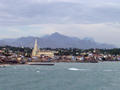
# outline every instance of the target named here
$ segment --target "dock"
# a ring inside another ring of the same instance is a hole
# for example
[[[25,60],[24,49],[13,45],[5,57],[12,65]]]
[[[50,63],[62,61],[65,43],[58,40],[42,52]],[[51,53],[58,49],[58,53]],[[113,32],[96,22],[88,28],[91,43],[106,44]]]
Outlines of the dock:
[[[47,63],[35,62],[30,62],[26,64],[31,65],[37,65],[48,66],[52,66],[56,64],[52,63]]]

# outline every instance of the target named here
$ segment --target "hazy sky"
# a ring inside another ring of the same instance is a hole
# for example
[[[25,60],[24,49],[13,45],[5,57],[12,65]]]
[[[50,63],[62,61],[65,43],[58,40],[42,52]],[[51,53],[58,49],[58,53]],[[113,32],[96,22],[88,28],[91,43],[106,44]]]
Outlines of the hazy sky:
[[[25,36],[39,36],[39,37],[44,35],[49,34],[56,32],[59,32],[66,35],[71,36],[75,36],[80,38],[91,37],[95,39],[95,41],[99,42],[112,44],[117,45],[119,48],[120,46],[120,0],[0,0],[0,39],[7,38],[15,38]]]

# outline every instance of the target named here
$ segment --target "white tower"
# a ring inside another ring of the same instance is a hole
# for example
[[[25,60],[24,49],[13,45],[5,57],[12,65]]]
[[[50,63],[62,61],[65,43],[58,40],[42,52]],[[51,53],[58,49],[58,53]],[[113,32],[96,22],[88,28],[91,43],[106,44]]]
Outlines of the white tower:
[[[36,56],[39,51],[37,43],[37,39],[36,38],[34,48],[32,52],[32,56]]]

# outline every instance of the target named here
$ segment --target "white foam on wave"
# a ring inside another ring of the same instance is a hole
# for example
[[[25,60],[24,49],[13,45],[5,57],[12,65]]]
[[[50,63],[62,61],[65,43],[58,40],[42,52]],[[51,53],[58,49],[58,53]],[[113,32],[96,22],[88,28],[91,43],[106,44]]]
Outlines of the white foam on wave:
[[[72,68],[68,68],[68,70],[77,71],[85,71],[89,69],[84,69]]]
[[[80,69],[76,68],[69,68],[68,70],[78,71]]]
[[[41,71],[36,71],[38,73]]]

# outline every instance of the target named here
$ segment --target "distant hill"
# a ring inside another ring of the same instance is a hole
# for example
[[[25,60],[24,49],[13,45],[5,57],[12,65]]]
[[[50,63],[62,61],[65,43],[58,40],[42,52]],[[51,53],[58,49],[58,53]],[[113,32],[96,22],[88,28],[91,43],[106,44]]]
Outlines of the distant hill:
[[[39,37],[41,38],[37,37],[31,37],[33,36],[29,37],[24,37],[16,39],[6,39],[0,40],[0,45],[7,45],[19,47],[23,46],[26,47],[32,47],[34,46],[34,42],[36,38],[38,41],[38,46],[41,48],[48,48],[46,47],[53,48],[79,48],[83,49],[94,48],[115,48],[115,46],[114,45],[104,44],[98,43],[93,40],[94,39],[89,38],[81,39],[74,37],[70,37],[57,33],[52,33],[54,34],[43,36],[45,37]]]

